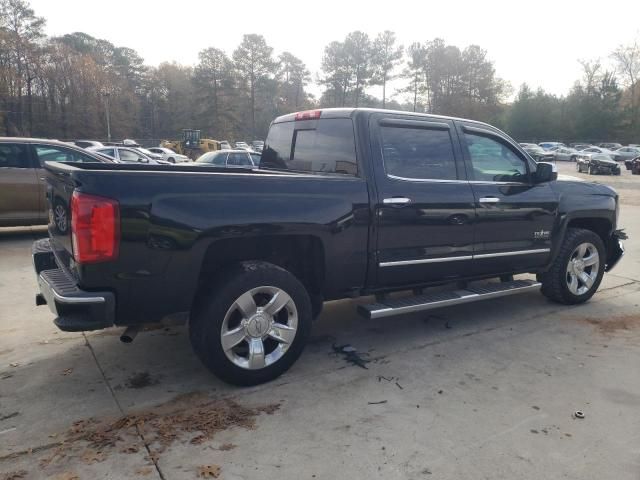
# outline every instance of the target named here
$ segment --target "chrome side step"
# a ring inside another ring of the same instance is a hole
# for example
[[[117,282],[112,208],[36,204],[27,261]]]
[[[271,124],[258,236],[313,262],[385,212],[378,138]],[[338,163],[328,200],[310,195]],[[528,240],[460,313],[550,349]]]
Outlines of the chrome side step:
[[[541,288],[541,283],[531,280],[516,280],[511,282],[492,283],[467,287],[466,289],[447,292],[440,292],[396,299],[390,299],[377,303],[358,306],[358,312],[365,317],[371,319],[381,318],[395,315],[429,310],[442,307],[511,295]]]

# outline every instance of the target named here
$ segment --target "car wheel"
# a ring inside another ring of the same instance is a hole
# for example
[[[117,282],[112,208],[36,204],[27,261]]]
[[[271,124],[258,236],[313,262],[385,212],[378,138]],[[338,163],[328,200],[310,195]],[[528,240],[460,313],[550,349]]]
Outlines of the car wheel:
[[[593,175],[597,172],[596,171],[590,164],[588,167],[588,173],[589,175]]]
[[[581,165],[580,163],[576,163],[576,168],[577,172],[580,172],[581,174],[582,170]]]
[[[635,167],[634,165],[631,170],[633,175],[637,175],[640,174],[640,167]]]
[[[169,159],[168,157],[168,161],[171,163],[174,163],[175,165],[175,158],[171,157]]]
[[[312,320],[312,307],[308,293],[300,281],[289,272],[275,265],[260,261],[247,261],[239,264],[220,275],[218,279],[202,290],[195,303],[190,323],[190,337],[193,348],[204,365],[217,376],[228,383],[245,386],[258,384],[273,380],[290,368],[300,355],[309,336]]]
[[[577,162],[577,158],[576,156],[572,156],[571,158],[570,156],[570,161],[573,162]]]
[[[576,228],[569,228],[558,253],[550,269],[541,275],[542,287],[542,293],[551,300],[564,304],[577,304],[585,302],[591,298],[598,288],[604,273],[606,253],[603,241],[597,234],[589,230]]]

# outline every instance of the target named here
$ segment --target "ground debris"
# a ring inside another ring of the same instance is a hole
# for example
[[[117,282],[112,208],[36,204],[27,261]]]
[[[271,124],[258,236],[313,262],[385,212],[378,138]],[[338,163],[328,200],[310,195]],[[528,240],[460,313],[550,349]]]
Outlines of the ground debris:
[[[380,401],[368,402],[368,405],[374,405],[383,404],[387,403],[387,400],[382,400]]]
[[[204,465],[198,467],[198,477],[203,478],[219,478],[221,471],[221,467],[217,465],[213,464],[214,465]]]
[[[0,421],[2,421],[10,419],[19,415],[19,412],[16,411],[6,415],[2,416],[0,416]]]
[[[27,476],[28,472],[24,470],[21,470],[17,471],[13,471],[5,473],[0,475],[0,480],[17,480],[25,478]]]
[[[163,451],[175,441],[195,434],[190,443],[202,443],[212,438],[218,432],[232,427],[255,428],[256,417],[261,414],[272,414],[279,409],[280,404],[271,404],[254,407],[246,407],[231,399],[212,399],[203,393],[193,393],[179,396],[167,403],[115,419],[98,419],[92,418],[75,422],[65,434],[60,435],[61,443],[49,456],[41,461],[40,465],[44,468],[54,461],[59,462],[71,456],[79,456],[87,464],[104,461],[111,452],[116,451],[128,454],[136,453],[141,450],[140,437],[144,438],[145,446],[151,450],[150,461],[155,462]]]
[[[338,346],[332,343],[332,348],[334,353],[344,355],[345,360],[350,363],[354,365],[358,366],[364,369],[369,369],[365,364],[370,362],[370,360],[362,358],[355,348],[348,344]],[[362,355],[368,355],[366,352]]]
[[[80,480],[80,476],[73,472],[63,472],[53,477],[52,480]]]
[[[229,451],[236,448],[238,446],[232,443],[224,443],[226,444],[222,444],[218,449],[218,450],[223,451]]]
[[[636,314],[631,314],[629,315],[622,315],[609,317],[587,318],[581,319],[586,323],[593,326],[602,334],[609,335],[623,331],[629,331],[636,330],[640,331],[640,315]]]

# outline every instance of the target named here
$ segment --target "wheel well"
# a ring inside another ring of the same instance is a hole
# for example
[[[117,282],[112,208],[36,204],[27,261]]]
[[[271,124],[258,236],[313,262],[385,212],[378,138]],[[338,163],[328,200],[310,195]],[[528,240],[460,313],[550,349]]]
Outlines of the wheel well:
[[[310,293],[322,293],[324,281],[324,250],[321,242],[317,237],[302,235],[288,235],[286,236],[267,236],[244,238],[233,238],[216,241],[209,246],[204,256],[200,277],[200,283],[208,280],[218,272],[238,262],[248,260],[263,260],[279,266],[289,271],[299,279]]]
[[[602,218],[578,218],[570,221],[567,228],[583,228],[592,231],[600,236],[606,248],[608,245],[608,240],[611,232],[612,224],[608,219]]]

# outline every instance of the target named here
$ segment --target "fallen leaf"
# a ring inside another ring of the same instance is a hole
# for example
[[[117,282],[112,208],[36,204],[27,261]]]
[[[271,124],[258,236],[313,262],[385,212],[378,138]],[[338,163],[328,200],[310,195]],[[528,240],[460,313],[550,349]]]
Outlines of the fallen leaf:
[[[198,467],[198,476],[202,478],[219,478],[221,471],[221,466],[215,465],[205,465]]]
[[[67,368],[69,369],[65,369],[62,374],[64,376],[66,376],[72,373],[73,372],[73,368]]]
[[[146,476],[150,475],[153,471],[153,468],[149,467],[141,467],[137,469],[136,469],[135,473],[138,475]]]
[[[17,362],[13,362],[15,363],[10,363],[10,367],[14,367],[14,368],[19,366],[20,364]]]
[[[219,448],[220,451],[228,451],[233,449],[237,447],[238,446],[232,443],[226,443],[222,445]]]

